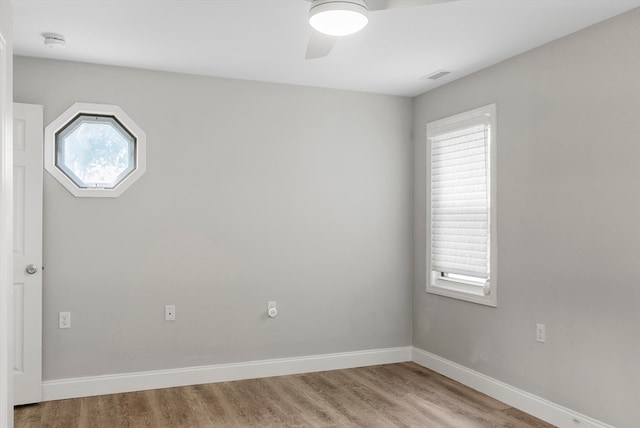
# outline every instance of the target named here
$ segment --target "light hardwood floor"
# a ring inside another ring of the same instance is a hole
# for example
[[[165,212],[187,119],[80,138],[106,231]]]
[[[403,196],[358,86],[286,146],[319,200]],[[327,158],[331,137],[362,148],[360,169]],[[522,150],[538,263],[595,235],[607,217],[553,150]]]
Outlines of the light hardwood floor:
[[[435,427],[439,428],[486,427],[550,427],[552,426],[414,363],[401,363],[351,369],[239,381],[45,402],[40,404],[15,407],[15,428],[39,427],[103,427],[107,428],[134,427],[339,427]]]

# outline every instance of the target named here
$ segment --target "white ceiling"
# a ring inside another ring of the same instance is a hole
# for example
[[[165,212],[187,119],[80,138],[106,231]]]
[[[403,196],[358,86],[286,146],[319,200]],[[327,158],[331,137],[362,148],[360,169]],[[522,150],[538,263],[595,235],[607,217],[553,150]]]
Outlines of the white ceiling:
[[[593,24],[640,6],[640,0],[464,0],[435,4],[425,1],[423,6],[372,12],[367,27],[359,33],[340,39],[328,57],[311,60],[304,60],[306,45],[311,33],[308,23],[309,2],[305,0],[14,0],[14,53],[18,55],[49,58],[205,75],[410,96],[416,95]],[[56,32],[66,36],[67,46],[58,50],[44,47],[42,32]],[[420,78],[441,68],[452,73],[436,82]]]

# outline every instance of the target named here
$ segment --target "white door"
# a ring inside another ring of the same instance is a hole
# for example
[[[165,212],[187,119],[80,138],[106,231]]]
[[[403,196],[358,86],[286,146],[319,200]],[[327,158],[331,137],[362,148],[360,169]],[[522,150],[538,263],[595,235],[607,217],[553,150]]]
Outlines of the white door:
[[[42,229],[43,173],[43,106],[14,103],[14,110],[14,240],[14,345],[15,352],[14,375],[14,405],[38,402],[42,400]]]

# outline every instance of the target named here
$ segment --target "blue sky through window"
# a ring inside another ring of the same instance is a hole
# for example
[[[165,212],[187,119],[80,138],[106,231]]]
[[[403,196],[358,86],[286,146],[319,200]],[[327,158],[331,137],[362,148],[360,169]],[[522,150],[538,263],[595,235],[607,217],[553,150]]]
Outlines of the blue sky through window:
[[[81,115],[73,121],[71,125],[58,134],[56,140],[57,145],[56,162],[59,168],[80,187],[85,188],[101,187],[108,188],[113,188],[129,174],[135,167],[135,140],[113,117],[87,116]]]

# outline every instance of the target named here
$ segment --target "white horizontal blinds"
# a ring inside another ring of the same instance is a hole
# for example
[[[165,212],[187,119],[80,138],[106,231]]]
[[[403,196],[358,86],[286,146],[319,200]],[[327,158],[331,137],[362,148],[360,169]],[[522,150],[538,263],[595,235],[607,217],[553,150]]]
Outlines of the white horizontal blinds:
[[[431,137],[431,244],[432,270],[439,272],[463,275],[483,279],[489,279],[489,149],[489,127],[484,123]]]

